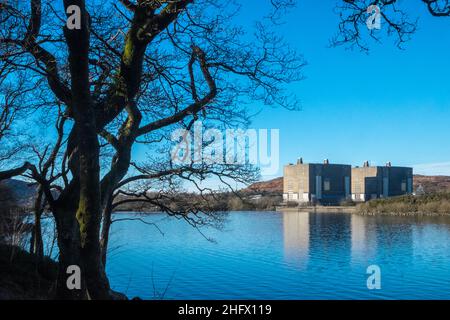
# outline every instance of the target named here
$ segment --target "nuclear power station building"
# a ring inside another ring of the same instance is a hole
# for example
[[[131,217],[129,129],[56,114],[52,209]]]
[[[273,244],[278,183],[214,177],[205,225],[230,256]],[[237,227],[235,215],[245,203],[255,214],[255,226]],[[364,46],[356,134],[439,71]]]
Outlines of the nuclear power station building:
[[[326,159],[323,164],[314,163],[304,164],[302,159],[298,159],[297,164],[291,164],[284,167],[284,193],[283,197],[285,201],[291,201],[309,203],[338,204],[351,197],[351,169],[351,165],[331,164]]]
[[[395,167],[388,163],[384,166],[370,166],[368,161],[361,167],[352,168],[352,200],[364,202],[372,199],[383,198],[407,194],[411,194],[413,191],[413,169],[405,167]]]
[[[413,169],[405,167],[394,167],[389,163],[384,166],[370,166],[369,162],[365,162],[363,167],[352,168],[351,165],[339,164],[331,164],[328,159],[321,163],[304,163],[301,157],[296,164],[290,164],[284,167],[283,194],[283,198],[285,202],[292,202],[331,205],[337,205],[347,200],[351,200],[359,202],[367,201],[371,199],[384,198],[413,193]]]

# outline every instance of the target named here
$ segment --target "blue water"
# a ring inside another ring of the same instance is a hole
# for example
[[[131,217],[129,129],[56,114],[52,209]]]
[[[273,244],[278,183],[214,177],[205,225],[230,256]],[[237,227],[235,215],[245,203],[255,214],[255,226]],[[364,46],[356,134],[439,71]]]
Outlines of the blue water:
[[[122,221],[113,224],[107,270],[113,289],[126,293],[130,297],[138,296],[147,299],[450,299],[450,218],[369,217],[347,214],[312,213],[235,212],[227,215],[223,230],[208,228],[201,229],[203,235],[184,221],[170,218],[163,214],[140,215],[146,222],[155,223],[157,227],[137,221]],[[371,290],[367,289],[367,268],[371,265],[378,265],[381,270],[381,290]],[[135,218],[136,214],[117,214],[115,218]],[[205,236],[215,240],[210,242]]]

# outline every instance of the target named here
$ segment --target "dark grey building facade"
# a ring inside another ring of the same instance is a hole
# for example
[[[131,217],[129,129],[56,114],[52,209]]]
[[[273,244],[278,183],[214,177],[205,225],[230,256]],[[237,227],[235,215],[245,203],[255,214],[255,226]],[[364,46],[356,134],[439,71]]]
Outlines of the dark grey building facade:
[[[379,198],[385,198],[413,193],[413,169],[408,167],[397,167],[393,166],[389,163],[384,166],[370,166],[368,162],[366,162],[363,167],[352,168],[352,200],[361,202]]]
[[[302,203],[339,204],[344,200],[351,198],[351,165],[331,164],[326,159],[323,164],[312,163],[308,164],[304,164],[301,158],[296,164],[291,164],[284,167],[284,178],[283,195],[284,201],[292,201]]]

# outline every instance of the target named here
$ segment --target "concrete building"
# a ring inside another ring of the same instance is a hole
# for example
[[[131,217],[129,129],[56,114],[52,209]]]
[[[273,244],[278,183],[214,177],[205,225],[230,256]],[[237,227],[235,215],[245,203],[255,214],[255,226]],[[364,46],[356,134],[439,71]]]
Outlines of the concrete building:
[[[283,194],[284,201],[292,201],[302,203],[338,204],[342,201],[351,197],[351,165],[330,164],[326,159],[323,164],[304,164],[302,159],[299,159],[295,165],[291,164],[284,167]]]
[[[405,167],[394,167],[388,162],[385,167],[379,166],[370,166],[369,162],[365,162],[363,167],[352,168],[352,200],[361,202],[379,198],[384,198],[413,193],[413,169]]]

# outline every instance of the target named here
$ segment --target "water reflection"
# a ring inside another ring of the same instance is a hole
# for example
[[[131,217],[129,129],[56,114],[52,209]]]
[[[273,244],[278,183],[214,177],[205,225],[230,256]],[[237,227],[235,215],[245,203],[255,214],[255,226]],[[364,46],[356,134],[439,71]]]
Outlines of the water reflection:
[[[353,214],[351,217],[351,250],[352,262],[363,261],[367,261],[371,259],[375,255],[377,247],[376,225],[369,222],[367,218],[359,215]]]
[[[284,253],[285,261],[296,266],[297,268],[302,269],[308,266],[314,268],[314,262],[310,263],[309,262],[318,260],[313,258],[321,258],[336,262],[341,267],[344,265],[350,265],[350,261],[351,253],[349,252],[351,239],[350,232],[350,223],[351,215],[344,214],[323,214],[307,212],[287,212],[282,212],[283,226]],[[340,259],[332,259],[339,254]]]
[[[283,244],[285,261],[299,268],[314,267],[311,261],[317,258],[335,261],[340,267],[344,267],[357,264],[363,265],[376,264],[389,264],[389,258],[399,250],[402,252],[401,263],[408,264],[414,255],[414,234],[420,238],[420,233],[416,229],[422,225],[430,225],[426,218],[419,224],[416,218],[394,217],[370,217],[353,214],[335,213],[288,212],[281,212],[283,223]]]
[[[307,265],[309,255],[310,227],[310,212],[282,212],[283,220],[283,232],[284,250],[285,260],[289,263],[295,264],[299,267],[306,267]]]

